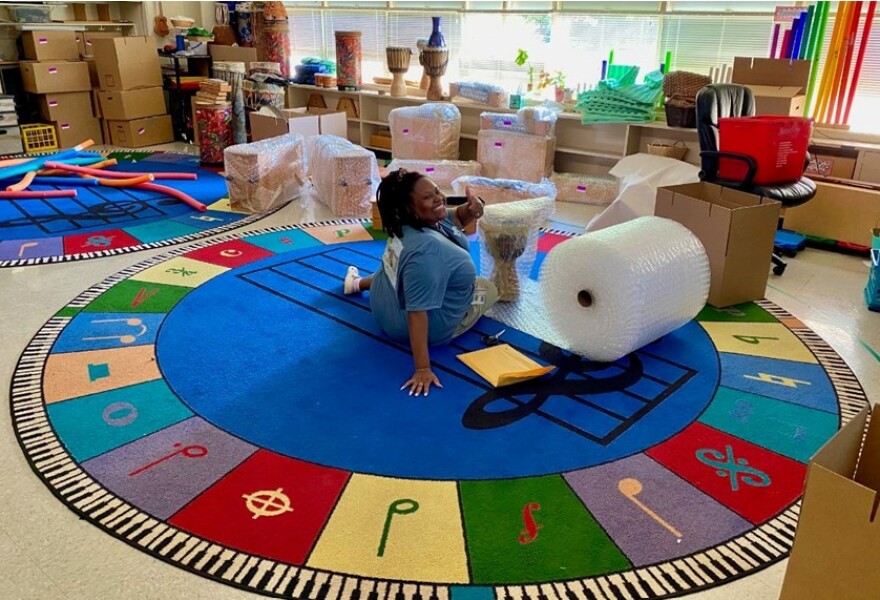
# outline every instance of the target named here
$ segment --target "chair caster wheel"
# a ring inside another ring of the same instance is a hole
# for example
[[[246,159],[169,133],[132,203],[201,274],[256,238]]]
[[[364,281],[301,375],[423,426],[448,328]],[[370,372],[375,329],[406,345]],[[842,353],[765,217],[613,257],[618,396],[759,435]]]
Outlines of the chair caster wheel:
[[[778,276],[781,276],[784,272],[787,266],[786,264],[781,264],[783,265],[778,265],[773,267],[773,273]]]

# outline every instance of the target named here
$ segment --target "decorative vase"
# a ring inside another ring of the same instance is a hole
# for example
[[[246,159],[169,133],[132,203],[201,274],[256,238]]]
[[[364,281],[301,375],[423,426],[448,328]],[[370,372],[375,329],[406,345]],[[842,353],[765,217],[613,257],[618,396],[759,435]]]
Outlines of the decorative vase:
[[[432,17],[432,31],[427,42],[429,47],[439,48],[446,47],[445,39],[440,29],[441,23],[441,17]]]
[[[336,51],[337,88],[341,91],[356,91],[360,89],[362,84],[361,75],[361,31],[335,31]]]

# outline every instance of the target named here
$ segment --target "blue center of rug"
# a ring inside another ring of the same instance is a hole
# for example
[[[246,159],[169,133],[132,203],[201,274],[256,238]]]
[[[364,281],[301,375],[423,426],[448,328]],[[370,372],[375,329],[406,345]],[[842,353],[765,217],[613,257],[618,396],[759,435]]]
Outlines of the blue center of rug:
[[[174,309],[162,325],[157,344],[159,366],[174,391],[192,410],[217,426],[263,448],[298,459],[360,473],[434,480],[461,480],[524,477],[562,472],[599,464],[641,452],[691,424],[710,402],[719,378],[718,354],[705,331],[695,321],[628,357],[610,365],[591,363],[528,335],[485,318],[452,345],[431,349],[432,363],[444,388],[432,390],[428,397],[411,397],[399,389],[414,369],[409,347],[387,339],[371,317],[368,297],[343,296],[341,282],[346,266],[354,263],[364,274],[377,270],[384,242],[314,247],[269,258],[223,274],[191,291]],[[483,348],[482,336],[505,328],[503,340],[539,361],[557,366],[556,372],[540,380],[496,390],[456,358],[458,354]]]

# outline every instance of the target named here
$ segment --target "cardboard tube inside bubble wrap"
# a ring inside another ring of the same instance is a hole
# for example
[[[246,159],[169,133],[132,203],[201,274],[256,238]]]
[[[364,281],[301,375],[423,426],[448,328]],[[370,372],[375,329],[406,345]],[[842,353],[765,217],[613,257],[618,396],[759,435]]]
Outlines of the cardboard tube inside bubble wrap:
[[[671,332],[692,320],[705,305],[709,293],[710,273],[708,257],[699,239],[684,226],[672,220],[648,216],[577,237],[556,245],[546,258],[540,276],[542,296],[550,323],[568,350],[599,362],[613,362]]]

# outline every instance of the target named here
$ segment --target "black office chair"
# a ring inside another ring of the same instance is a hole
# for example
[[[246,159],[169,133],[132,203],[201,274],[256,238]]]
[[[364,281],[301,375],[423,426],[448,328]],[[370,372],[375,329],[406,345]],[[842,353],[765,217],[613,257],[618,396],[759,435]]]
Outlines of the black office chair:
[[[817,189],[813,181],[804,177],[794,182],[769,186],[753,184],[752,181],[757,171],[757,164],[754,158],[748,155],[718,151],[718,118],[752,116],[755,112],[755,102],[753,92],[746,86],[734,84],[712,84],[703,88],[696,96],[696,119],[701,152],[701,171],[699,175],[702,181],[738,189],[779,201],[784,208],[803,204],[815,196]],[[745,178],[740,181],[720,179],[718,175],[718,160],[721,156],[746,163],[748,169]],[[774,248],[772,259],[774,274],[781,275],[787,266],[778,248]],[[809,156],[805,161],[804,170],[809,163]],[[755,140],[755,144],[761,144],[762,140]]]

